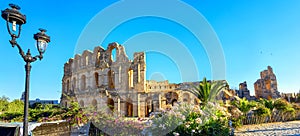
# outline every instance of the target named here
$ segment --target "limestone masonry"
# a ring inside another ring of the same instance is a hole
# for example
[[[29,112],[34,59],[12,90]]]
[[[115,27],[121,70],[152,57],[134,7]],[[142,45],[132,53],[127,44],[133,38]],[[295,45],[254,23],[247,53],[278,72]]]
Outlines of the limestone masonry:
[[[75,58],[71,58],[64,66],[64,75],[62,81],[62,88],[61,105],[66,107],[70,106],[70,101],[74,100],[78,102],[82,108],[92,107],[98,110],[104,107],[108,107],[106,112],[115,112],[128,117],[144,117],[149,116],[149,113],[159,111],[160,108],[165,108],[169,105],[173,105],[178,102],[197,103],[198,101],[196,97],[190,93],[182,90],[188,88],[192,88],[192,85],[198,86],[199,82],[174,84],[164,81],[159,82],[155,81],[146,81],[146,57],[144,52],[138,52],[134,53],[134,60],[129,60],[125,52],[125,48],[117,43],[110,43],[106,50],[99,46],[94,48],[93,52],[85,50],[82,55],[76,54]],[[115,54],[112,54],[113,50],[115,50]],[[111,57],[115,55],[115,58]]]
[[[251,99],[250,92],[247,87],[247,85],[246,81],[244,82],[239,84],[239,90],[237,90],[237,94],[240,98],[244,98],[244,97],[249,100]]]
[[[261,79],[258,79],[254,84],[256,98],[263,98],[267,99],[274,98],[279,98],[280,96],[280,94],[277,88],[277,82],[275,74],[274,75],[273,70],[269,65],[267,69],[268,70],[265,70],[260,73]]]

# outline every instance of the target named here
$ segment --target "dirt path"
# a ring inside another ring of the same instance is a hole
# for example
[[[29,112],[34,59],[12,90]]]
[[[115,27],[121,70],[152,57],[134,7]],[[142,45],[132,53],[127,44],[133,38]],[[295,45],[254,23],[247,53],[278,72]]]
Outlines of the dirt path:
[[[260,136],[266,135],[271,136],[279,136],[283,135],[294,136],[300,136],[300,121],[293,121],[289,122],[283,122],[271,123],[256,125],[246,125],[241,128],[239,128],[235,131],[235,135],[238,136]]]

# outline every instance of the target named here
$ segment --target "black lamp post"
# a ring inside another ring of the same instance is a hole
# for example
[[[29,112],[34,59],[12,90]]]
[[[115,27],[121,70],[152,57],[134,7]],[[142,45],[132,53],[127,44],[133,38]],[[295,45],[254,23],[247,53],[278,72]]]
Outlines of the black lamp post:
[[[24,112],[23,133],[24,136],[28,136],[28,122],[29,94],[29,85],[30,77],[31,63],[37,60],[37,59],[41,60],[49,42],[50,42],[50,37],[44,33],[47,31],[44,29],[40,29],[39,28],[40,32],[36,33],[33,38],[36,40],[36,46],[38,50],[39,54],[33,57],[31,54],[29,48],[26,54],[23,51],[21,47],[17,42],[17,38],[19,38],[21,31],[21,26],[26,23],[26,16],[19,12],[20,8],[19,6],[12,4],[8,5],[12,8],[10,9],[6,9],[2,11],[2,17],[6,22],[7,28],[11,38],[9,41],[12,46],[13,47],[17,46],[19,53],[25,62],[26,79],[25,80],[25,93]]]

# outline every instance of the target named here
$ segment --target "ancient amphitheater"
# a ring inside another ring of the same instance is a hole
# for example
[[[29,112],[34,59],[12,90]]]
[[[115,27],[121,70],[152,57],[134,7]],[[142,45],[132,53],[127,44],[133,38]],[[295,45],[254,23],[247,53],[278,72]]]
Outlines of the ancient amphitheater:
[[[133,54],[133,60],[129,60],[125,52],[124,46],[120,45],[117,43],[110,43],[106,50],[99,46],[92,51],[85,50],[82,54],[76,54],[74,58],[69,59],[64,65],[64,75],[62,81],[62,88],[61,105],[66,107],[70,105],[70,101],[74,100],[78,102],[82,108],[92,107],[96,110],[99,110],[104,107],[108,107],[106,112],[116,112],[124,116],[131,117],[145,117],[149,116],[149,113],[158,111],[161,108],[166,108],[167,105],[173,105],[178,102],[198,103],[194,95],[182,90],[192,88],[193,85],[197,86],[200,82],[174,84],[167,81],[163,81],[159,82],[151,80],[147,81],[146,78],[146,57],[144,52],[137,52]],[[115,61],[112,56],[115,50]]]

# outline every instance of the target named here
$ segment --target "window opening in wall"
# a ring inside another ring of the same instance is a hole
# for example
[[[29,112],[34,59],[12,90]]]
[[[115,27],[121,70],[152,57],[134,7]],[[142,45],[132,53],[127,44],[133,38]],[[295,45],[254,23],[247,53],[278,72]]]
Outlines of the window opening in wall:
[[[115,77],[114,71],[110,70],[108,72],[108,84],[110,89],[115,89],[114,81]]]
[[[129,87],[133,87],[133,70],[131,69],[129,69],[128,74]]]
[[[89,63],[89,57],[87,55],[85,58],[85,65],[87,66]]]
[[[100,59],[100,54],[101,56],[100,51],[101,50],[98,50],[97,55],[97,59]]]
[[[112,112],[114,111],[114,102],[112,98],[108,98],[107,103],[107,105]]]
[[[128,117],[132,117],[133,115],[133,106],[132,101],[133,100],[129,99],[126,101],[126,107],[127,111],[126,116]]]
[[[95,83],[96,87],[99,87],[99,75],[96,71],[96,73],[94,73]]]
[[[116,60],[117,52],[115,47],[113,50],[112,48],[111,55],[112,62],[115,62]]]

